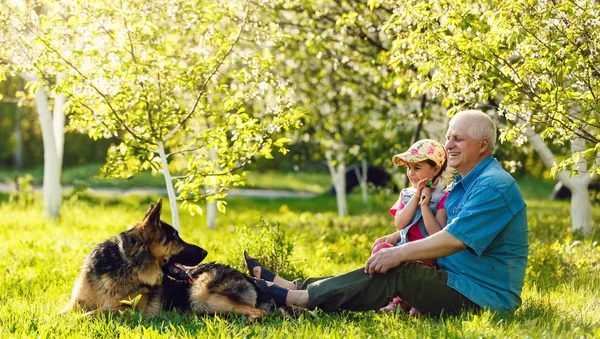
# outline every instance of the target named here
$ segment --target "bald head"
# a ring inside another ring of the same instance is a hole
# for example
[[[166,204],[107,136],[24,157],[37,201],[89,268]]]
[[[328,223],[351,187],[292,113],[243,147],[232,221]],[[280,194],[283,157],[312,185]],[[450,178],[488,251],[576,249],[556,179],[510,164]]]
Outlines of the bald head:
[[[457,113],[450,119],[450,125],[459,121],[468,124],[468,132],[471,137],[478,139],[486,138],[488,141],[488,150],[490,154],[494,154],[496,139],[496,126],[492,119],[486,114],[478,110],[465,110]]]
[[[495,125],[489,116],[480,111],[472,110],[470,111],[462,111],[453,116],[449,123],[445,145],[447,153],[448,165],[456,170],[463,177],[465,176],[480,163],[493,153],[495,146],[496,132]]]

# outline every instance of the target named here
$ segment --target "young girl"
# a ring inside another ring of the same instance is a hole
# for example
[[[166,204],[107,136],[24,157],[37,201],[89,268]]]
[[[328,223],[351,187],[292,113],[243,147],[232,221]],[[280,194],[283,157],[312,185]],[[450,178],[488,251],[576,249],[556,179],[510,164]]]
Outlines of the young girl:
[[[373,254],[384,248],[388,248],[424,238],[439,231],[446,225],[447,217],[444,202],[448,194],[440,182],[440,177],[446,168],[446,153],[442,144],[430,139],[423,139],[412,145],[408,151],[394,156],[393,161],[396,166],[408,166],[407,175],[413,187],[401,190],[398,201],[390,208],[390,213],[395,219],[395,225],[398,231],[378,239],[374,243],[372,249]],[[390,312],[398,306],[414,315],[419,314],[418,310],[411,307],[396,296],[388,306],[381,308],[382,312]],[[423,260],[422,262],[430,266],[436,266],[435,260]]]

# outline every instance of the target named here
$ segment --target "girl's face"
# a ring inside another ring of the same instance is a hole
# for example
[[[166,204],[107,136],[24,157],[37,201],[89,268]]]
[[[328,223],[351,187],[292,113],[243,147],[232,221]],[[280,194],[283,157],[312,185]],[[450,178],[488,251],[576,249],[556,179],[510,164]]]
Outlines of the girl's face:
[[[438,166],[431,166],[427,161],[420,161],[422,162],[410,163],[407,164],[408,169],[407,174],[410,181],[413,186],[416,186],[418,182],[426,178],[431,179],[436,175],[439,169]]]

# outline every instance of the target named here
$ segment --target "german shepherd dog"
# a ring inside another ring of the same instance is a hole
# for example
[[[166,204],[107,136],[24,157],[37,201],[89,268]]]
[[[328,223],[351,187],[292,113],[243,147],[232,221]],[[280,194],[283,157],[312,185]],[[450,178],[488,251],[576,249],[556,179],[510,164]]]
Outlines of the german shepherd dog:
[[[269,293],[259,286],[254,278],[226,265],[211,262],[188,268],[178,264],[170,264],[163,267],[165,274],[163,280],[163,306],[168,310],[175,309],[182,312],[191,311],[201,314],[220,314],[233,312],[239,315],[246,315],[249,323],[262,318],[268,314],[274,312],[275,304]]]
[[[199,264],[206,256],[207,252],[198,246],[189,244],[183,241],[176,230],[170,225],[160,220],[162,201],[159,199],[155,206],[152,202],[142,221],[131,228],[97,245],[86,258],[74,286],[71,301],[62,312],[78,308],[82,308],[88,311],[85,315],[92,315],[105,311],[116,311],[131,307],[121,301],[132,300],[141,294],[136,307],[146,318],[150,318],[160,311],[163,285],[163,266],[177,263],[190,266]]]

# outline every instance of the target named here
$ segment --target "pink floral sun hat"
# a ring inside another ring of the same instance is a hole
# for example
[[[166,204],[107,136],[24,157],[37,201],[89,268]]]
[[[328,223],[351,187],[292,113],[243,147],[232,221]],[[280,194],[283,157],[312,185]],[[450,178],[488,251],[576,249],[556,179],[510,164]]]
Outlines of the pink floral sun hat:
[[[438,142],[430,139],[422,139],[413,144],[406,152],[394,155],[392,159],[394,164],[397,166],[404,166],[408,163],[413,163],[423,161],[428,159],[433,161],[437,165],[441,167],[446,160],[446,154],[444,146]]]

